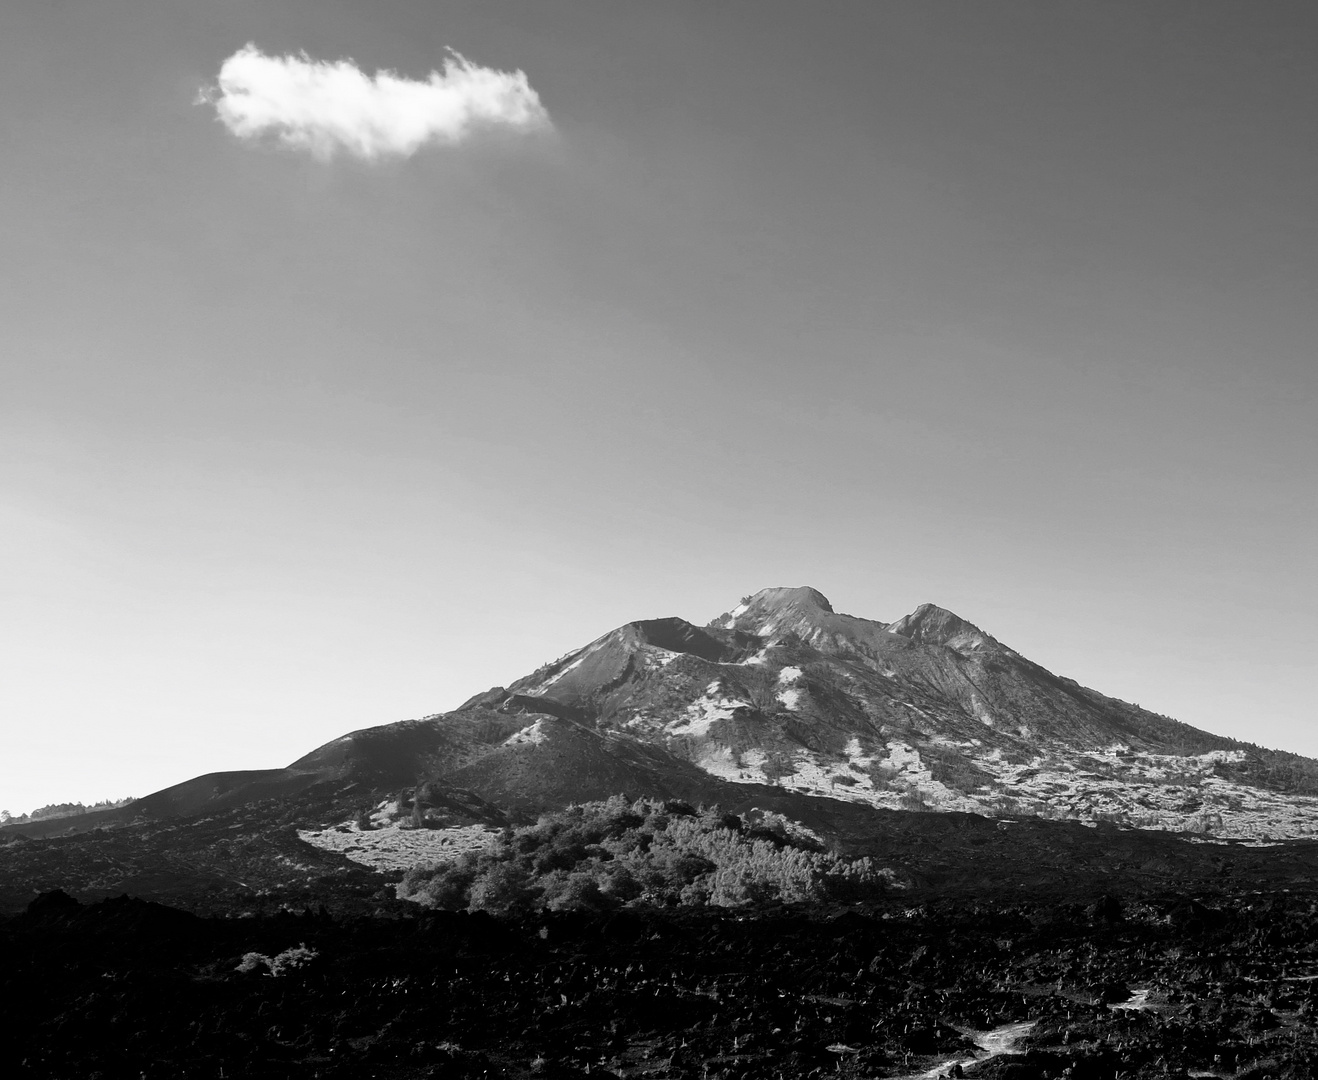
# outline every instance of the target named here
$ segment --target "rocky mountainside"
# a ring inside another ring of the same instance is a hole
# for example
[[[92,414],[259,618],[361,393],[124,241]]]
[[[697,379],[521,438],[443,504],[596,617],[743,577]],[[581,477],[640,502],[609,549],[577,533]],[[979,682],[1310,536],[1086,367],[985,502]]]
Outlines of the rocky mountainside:
[[[819,827],[835,807],[949,811],[1113,823],[1224,838],[1269,839],[1318,835],[1318,763],[1217,737],[1055,676],[959,616],[928,603],[890,624],[840,613],[812,588],[771,588],[757,593],[703,627],[673,617],[628,623],[509,685],[478,694],[453,712],[357,731],[318,748],[285,769],[206,775],[146,797],[122,809],[58,822],[13,826],[34,835],[222,809],[261,800],[360,799],[425,785],[428,792],[461,791],[516,815],[619,793],[773,808]],[[402,811],[410,795],[392,803]]]
[[[702,628],[676,618],[627,624],[520,681],[473,699],[464,709],[526,715],[528,723],[483,756],[485,770],[501,758],[535,759],[571,731],[592,730],[606,746],[651,748],[731,784],[754,785],[886,808],[948,810],[1122,823],[1218,836],[1261,837],[1312,835],[1318,828],[1318,801],[1311,792],[1314,763],[1220,738],[1057,677],[954,613],[928,603],[890,624],[838,613],[821,593],[809,588],[763,590]]]

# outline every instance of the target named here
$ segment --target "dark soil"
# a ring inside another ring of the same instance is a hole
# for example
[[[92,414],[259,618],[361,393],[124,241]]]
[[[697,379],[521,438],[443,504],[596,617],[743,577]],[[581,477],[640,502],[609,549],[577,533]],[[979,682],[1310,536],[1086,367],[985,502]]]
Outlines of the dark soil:
[[[900,901],[831,912],[762,911],[752,918],[719,911],[552,915],[505,923],[485,915],[408,913],[392,904],[373,917],[335,917],[322,910],[244,918],[206,918],[126,896],[83,905],[60,893],[45,894],[25,913],[0,921],[0,966],[7,1020],[0,1070],[13,1077],[364,1077],[655,1078],[890,1077],[910,1075],[971,1052],[965,1033],[1025,1020],[1038,1021],[1018,1053],[966,1068],[966,1076],[1109,1078],[1186,1076],[1188,1072],[1272,1079],[1318,1076],[1318,943],[1312,934],[1318,893],[1038,901],[936,901],[912,907]],[[248,953],[274,957],[303,944],[316,956],[275,976]],[[1115,1010],[1136,987],[1151,989],[1149,1012]]]
[[[336,909],[352,909],[356,900],[371,897],[386,883],[370,870],[343,857],[314,847],[297,838],[298,823],[341,820],[355,811],[350,797],[301,802],[294,814],[274,801],[180,819],[152,820],[68,835],[32,836],[11,828],[0,832],[0,912],[21,911],[36,895],[59,887],[83,901],[127,894],[174,905],[201,914],[231,915],[277,911],[288,905],[330,901]]]

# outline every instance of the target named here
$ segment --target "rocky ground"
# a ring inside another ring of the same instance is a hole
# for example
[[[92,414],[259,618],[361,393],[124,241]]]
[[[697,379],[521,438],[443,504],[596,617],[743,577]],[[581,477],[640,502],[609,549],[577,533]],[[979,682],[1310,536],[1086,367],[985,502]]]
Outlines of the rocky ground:
[[[457,851],[499,820],[487,806],[453,817],[453,829],[407,831],[396,825],[361,833],[351,819],[358,809],[375,807],[376,800],[348,796],[301,804],[295,816],[274,800],[176,821],[154,821],[67,836],[35,837],[0,830],[0,912],[20,912],[40,892],[60,888],[84,901],[126,893],[203,914],[254,915],[323,904],[339,915],[367,912],[393,892],[405,863],[438,858],[445,846]],[[1298,840],[1262,845],[1102,825],[1043,821],[1036,818],[992,820],[969,814],[884,811],[821,799],[777,803],[762,791],[754,801],[762,811],[781,810],[811,826],[845,856],[867,856],[905,881],[913,903],[936,897],[1120,895],[1233,891],[1250,888],[1318,891],[1318,840]],[[724,808],[747,814],[749,805]]]
[[[866,854],[895,871],[899,883],[861,909],[623,910],[611,915],[544,914],[506,922],[483,915],[431,913],[394,898],[399,873],[362,866],[362,845],[405,832],[396,823],[363,832],[356,824],[376,803],[354,796],[328,798],[292,816],[273,801],[174,822],[147,822],[96,833],[42,838],[10,833],[0,845],[0,971],[9,1024],[0,1052],[0,1075],[31,1077],[578,1077],[672,1078],[933,1077],[960,1069],[967,1076],[1032,1078],[1307,1077],[1318,1075],[1318,938],[1318,844],[1304,840],[1264,847],[1079,823],[877,811],[819,800],[810,820],[848,854]],[[314,832],[343,840],[343,850],[328,850],[300,838]],[[416,830],[416,837],[443,841],[443,830]]]
[[[911,906],[901,898],[860,910],[663,913],[551,914],[513,923],[469,914],[408,914],[382,906],[374,917],[335,917],[324,911],[244,918],[205,918],[124,897],[82,905],[62,894],[48,894],[0,924],[0,969],[8,1022],[0,1066],[14,1077],[466,1077],[551,1078],[932,1077],[960,1068],[967,1077],[1311,1077],[1318,1073],[1318,946],[1312,935],[1318,892],[1270,896],[1243,893],[1115,899],[938,901]]]

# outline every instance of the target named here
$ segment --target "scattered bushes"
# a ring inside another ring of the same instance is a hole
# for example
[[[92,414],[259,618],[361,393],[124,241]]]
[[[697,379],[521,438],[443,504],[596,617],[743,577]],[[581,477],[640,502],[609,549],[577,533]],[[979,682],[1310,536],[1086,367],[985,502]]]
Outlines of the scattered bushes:
[[[913,787],[908,789],[901,795],[899,804],[901,809],[908,811],[920,812],[929,810],[931,807],[924,793],[917,788]]]
[[[102,800],[87,806],[80,802],[72,803],[49,804],[27,813],[15,816],[6,810],[0,811],[0,824],[18,824],[43,820],[65,818],[124,806],[136,800],[130,797],[116,800]]]
[[[253,951],[245,953],[236,970],[243,973],[258,972],[264,969],[266,973],[274,977],[278,977],[290,971],[304,966],[317,957],[318,953],[301,943],[299,946],[285,950],[273,957]]]
[[[962,750],[931,745],[924,745],[919,748],[922,760],[934,780],[951,789],[969,794],[980,791],[992,784],[994,777],[969,759]]]
[[[1212,768],[1213,775],[1228,781],[1292,794],[1313,795],[1318,794],[1318,762],[1288,752],[1268,750],[1249,744],[1242,744],[1248,755],[1242,761],[1216,762]]]
[[[848,901],[877,893],[893,880],[893,872],[872,866],[868,859],[847,860],[819,848],[771,817],[751,827],[736,815],[675,801],[637,800],[616,796],[606,801],[579,805],[541,817],[535,825],[506,831],[483,852],[466,854],[453,862],[412,868],[397,888],[397,896],[431,908],[515,914],[536,910],[603,910],[628,905],[701,905],[734,906],[767,902]]]

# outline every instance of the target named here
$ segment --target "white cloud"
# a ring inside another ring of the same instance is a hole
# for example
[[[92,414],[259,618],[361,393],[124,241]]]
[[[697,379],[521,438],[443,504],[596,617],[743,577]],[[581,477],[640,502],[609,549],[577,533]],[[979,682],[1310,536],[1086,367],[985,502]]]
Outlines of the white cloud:
[[[250,43],[223,62],[215,86],[204,89],[199,100],[214,106],[219,118],[234,135],[249,141],[272,135],[285,145],[328,159],[341,150],[365,159],[412,155],[425,144],[456,144],[480,127],[493,126],[525,130],[550,127],[550,117],[522,71],[504,72],[476,65],[454,52],[445,59],[442,71],[432,71],[426,80],[409,79],[387,70],[368,77],[352,60],[318,61],[306,55],[269,56]]]

